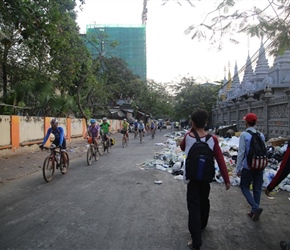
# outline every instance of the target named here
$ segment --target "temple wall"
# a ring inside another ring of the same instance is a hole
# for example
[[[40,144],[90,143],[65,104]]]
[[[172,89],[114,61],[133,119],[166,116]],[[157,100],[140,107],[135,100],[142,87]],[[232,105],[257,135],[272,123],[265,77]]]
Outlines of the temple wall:
[[[290,95],[285,94],[282,96],[274,97],[264,101],[263,100],[259,100],[248,103],[245,101],[238,104],[233,104],[229,105],[225,102],[219,107],[212,109],[212,118],[213,126],[216,127],[223,125],[228,125],[237,124],[238,131],[243,131],[245,128],[243,117],[248,113],[255,113],[258,117],[258,121],[256,127],[257,129],[266,135],[267,139],[279,137],[279,136],[283,137],[290,138]]]

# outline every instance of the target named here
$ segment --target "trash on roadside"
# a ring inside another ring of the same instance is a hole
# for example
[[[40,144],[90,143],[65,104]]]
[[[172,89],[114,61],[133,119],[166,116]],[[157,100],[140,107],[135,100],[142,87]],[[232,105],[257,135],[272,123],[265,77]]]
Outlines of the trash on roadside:
[[[157,180],[156,179],[155,184],[159,184],[159,185],[163,183],[161,180]]]
[[[156,146],[164,146],[160,152],[155,152],[153,159],[148,160],[138,165],[144,170],[151,169],[166,171],[174,176],[173,179],[183,180],[184,167],[185,153],[180,148],[180,144],[187,130],[176,131],[163,135],[166,137],[170,137],[163,143],[155,143]],[[236,162],[238,153],[239,139],[236,132],[235,135],[229,138],[218,137],[219,142],[224,158],[230,179],[231,186],[238,186],[240,183],[240,178],[235,174]],[[279,169],[283,156],[287,149],[287,144],[276,146],[270,145],[267,146],[268,158],[268,165],[265,169],[263,178],[264,180],[263,187],[266,187],[271,181]],[[290,173],[280,184],[277,188],[277,193],[280,189],[290,192]],[[215,170],[216,172],[214,180],[218,183],[223,184],[224,182],[218,167],[217,162],[215,162]]]

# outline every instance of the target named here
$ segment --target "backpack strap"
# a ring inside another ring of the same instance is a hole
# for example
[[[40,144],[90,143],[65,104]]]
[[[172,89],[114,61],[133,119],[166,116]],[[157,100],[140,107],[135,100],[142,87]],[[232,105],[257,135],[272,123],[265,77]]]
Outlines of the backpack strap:
[[[197,141],[201,141],[200,138],[200,137],[196,131],[195,130],[191,131],[193,132]],[[206,143],[211,137],[211,135],[209,134],[206,135],[206,141],[205,139]]]
[[[200,141],[200,138],[198,134],[195,130],[191,131],[193,132],[197,141]]]
[[[246,130],[246,132],[250,133],[251,135],[256,134],[260,137],[261,137],[259,132],[257,130],[255,133],[250,130]]]

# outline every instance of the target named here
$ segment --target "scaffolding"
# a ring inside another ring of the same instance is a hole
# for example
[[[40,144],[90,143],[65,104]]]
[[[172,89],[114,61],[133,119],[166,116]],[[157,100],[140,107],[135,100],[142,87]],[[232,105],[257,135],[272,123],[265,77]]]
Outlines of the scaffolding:
[[[102,56],[109,57],[117,57],[123,59],[127,64],[134,74],[138,75],[141,79],[146,80],[147,75],[146,56],[146,25],[103,25],[91,24],[86,26],[86,35],[88,39],[93,38],[91,41],[96,41],[94,42],[87,43],[87,47],[94,58],[101,54]],[[111,47],[111,44],[117,42],[118,45],[115,48]]]

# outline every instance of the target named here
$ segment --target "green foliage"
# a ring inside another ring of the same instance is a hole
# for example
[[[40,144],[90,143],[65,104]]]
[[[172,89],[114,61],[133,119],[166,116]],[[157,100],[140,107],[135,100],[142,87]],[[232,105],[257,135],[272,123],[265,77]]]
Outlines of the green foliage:
[[[244,32],[252,36],[263,37],[265,41],[269,41],[268,49],[270,54],[276,55],[279,54],[283,54],[285,50],[290,50],[290,44],[289,34],[290,24],[289,20],[290,10],[290,2],[286,0],[257,1],[255,5],[249,1],[249,8],[244,10],[239,8],[241,1],[227,0],[220,0],[214,8],[208,12],[203,22],[196,25],[192,25],[186,30],[186,34],[190,34],[193,39],[203,40],[206,39],[212,42],[219,43],[218,47],[221,48],[223,39],[227,38],[229,42],[238,43],[240,42],[232,37],[236,34]],[[246,1],[242,1],[244,7]],[[257,7],[262,5],[262,8]]]
[[[175,119],[179,120],[180,119],[188,119],[194,110],[200,108],[207,110],[210,115],[211,113],[212,106],[216,103],[218,96],[219,85],[205,84],[200,84],[196,83],[195,79],[191,78],[183,78],[180,84],[177,85],[176,88],[177,93],[175,99],[175,111],[176,115]]]

